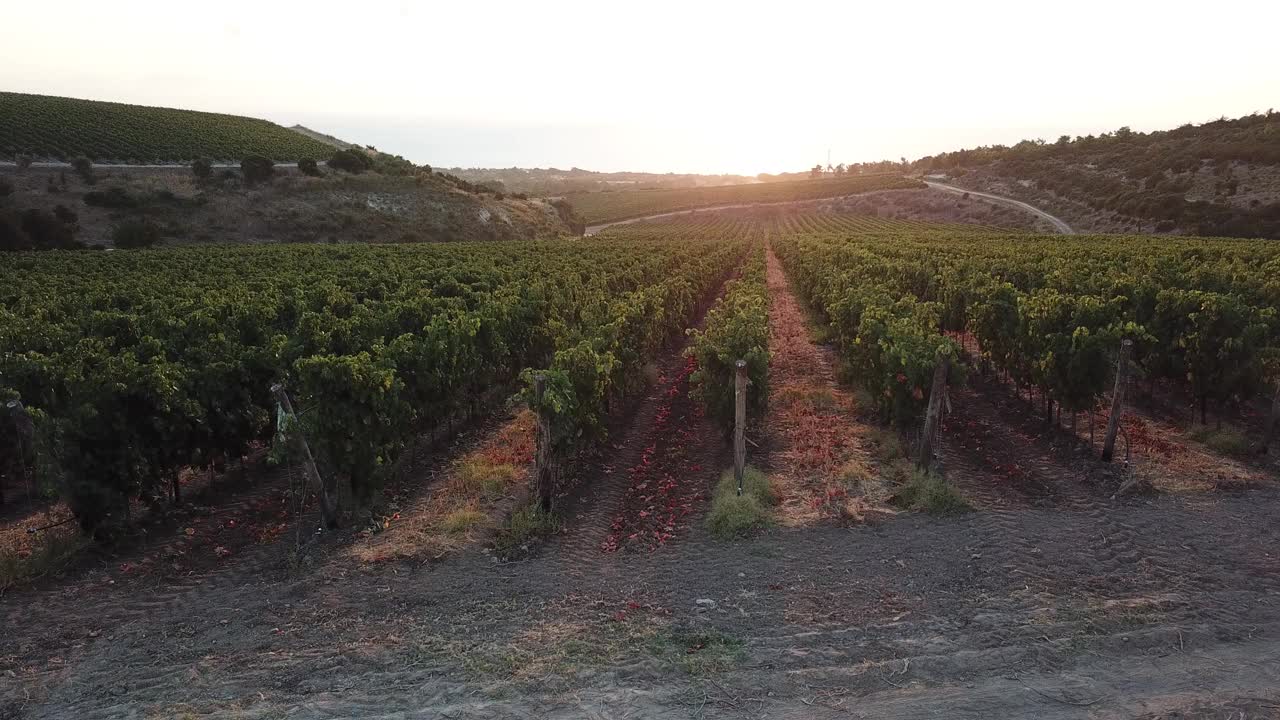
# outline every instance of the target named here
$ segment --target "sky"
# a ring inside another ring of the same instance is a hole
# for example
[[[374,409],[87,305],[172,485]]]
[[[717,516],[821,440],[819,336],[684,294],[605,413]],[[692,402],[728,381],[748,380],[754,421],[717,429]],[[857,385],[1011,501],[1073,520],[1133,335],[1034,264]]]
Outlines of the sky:
[[[575,167],[605,171],[755,173],[804,170],[816,163],[908,159],[962,147],[1103,132],[1125,126],[1144,132],[1280,107],[1280,54],[1274,43],[1280,8],[1277,0],[1051,2],[1047,1],[765,2],[646,1],[428,2],[364,0],[358,3],[223,0],[211,3],[142,0],[31,2],[6,0],[4,41],[0,43],[0,89],[250,115],[287,125],[298,124],[438,167]]]

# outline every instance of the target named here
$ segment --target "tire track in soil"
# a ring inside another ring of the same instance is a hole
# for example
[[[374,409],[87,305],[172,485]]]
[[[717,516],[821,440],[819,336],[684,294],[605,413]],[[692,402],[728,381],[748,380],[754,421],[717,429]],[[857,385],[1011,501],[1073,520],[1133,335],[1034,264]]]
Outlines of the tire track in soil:
[[[1025,579],[1025,587],[1011,598],[1014,608],[1024,613],[1059,602],[1062,597],[1119,611],[1157,609],[1166,624],[1175,623],[1220,636],[1243,636],[1260,611],[1256,605],[1222,600],[1223,587],[1252,587],[1265,594],[1280,593],[1280,562],[1246,557],[1231,562],[1215,553],[1215,543],[1200,526],[1170,527],[1167,505],[1185,506],[1183,498],[1109,500],[1109,488],[1089,480],[1107,475],[1109,468],[1064,434],[1023,429],[1042,428],[1043,419],[1000,385],[975,378],[970,387],[957,392],[956,412],[946,419],[942,460],[948,476],[978,508],[977,522],[984,538],[976,553],[985,562],[994,561],[1001,571]],[[1062,534],[1048,539],[1027,526],[1037,512],[1065,513],[1072,521]],[[1204,555],[1199,562],[1188,562],[1193,555]]]

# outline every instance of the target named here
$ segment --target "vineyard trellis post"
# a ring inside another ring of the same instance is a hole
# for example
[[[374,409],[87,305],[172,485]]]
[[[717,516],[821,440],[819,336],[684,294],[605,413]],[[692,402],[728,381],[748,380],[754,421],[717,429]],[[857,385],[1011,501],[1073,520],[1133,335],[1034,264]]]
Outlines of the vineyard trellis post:
[[[322,515],[325,527],[332,529],[338,527],[336,496],[323,481],[320,475],[312,453],[290,399],[282,384],[277,383],[271,386],[271,391],[282,409],[291,422],[292,428],[291,438],[302,451],[303,463],[308,479],[318,490],[320,498]]]
[[[546,388],[546,374],[538,373],[534,378],[534,394],[538,409],[537,418],[535,471],[539,506],[545,512],[549,512],[552,506],[553,482],[551,449],[552,439],[550,414],[543,410],[543,401]]]
[[[1280,413],[1280,380],[1277,380],[1277,385],[1274,393],[1272,406],[1265,429],[1262,445],[1262,453],[1267,453],[1271,444],[1274,439]]]
[[[19,399],[12,399],[5,405],[11,419],[17,441],[16,450],[27,496],[28,504],[32,503],[31,477],[25,459],[26,452],[34,452],[35,433],[33,420],[23,404]],[[4,488],[0,486],[0,506],[4,505]]]
[[[935,366],[930,396],[920,443],[920,450],[917,463],[921,470],[928,472],[932,463],[934,438],[938,427],[949,367],[949,358],[943,356]]]
[[[737,495],[742,495],[744,482],[746,455],[745,439],[747,378],[747,365],[745,360],[740,359],[735,362],[735,392],[734,459],[734,476],[737,487]]]
[[[1127,385],[1129,358],[1132,348],[1132,340],[1126,338],[1122,342],[1117,364],[1116,384],[1113,394],[1111,408],[1101,459],[1107,463],[1113,459],[1115,441],[1120,422],[1120,417],[1123,411],[1124,396]]]

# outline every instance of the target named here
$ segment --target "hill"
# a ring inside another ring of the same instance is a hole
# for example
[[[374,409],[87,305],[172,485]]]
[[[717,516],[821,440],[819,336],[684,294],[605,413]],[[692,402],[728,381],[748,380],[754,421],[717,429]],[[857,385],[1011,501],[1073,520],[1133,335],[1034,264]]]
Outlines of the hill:
[[[1137,231],[1224,236],[1280,238],[1280,113],[1270,111],[1230,120],[1225,118],[1200,125],[1187,124],[1172,130],[1143,133],[1124,128],[1096,136],[1060,137],[1054,142],[1027,139],[1013,146],[978,147],[926,157],[912,163],[916,171],[944,175],[955,184],[978,190],[992,191],[1042,206],[1080,229],[1106,232]]]
[[[397,172],[398,165],[384,160],[373,170],[352,174],[325,167],[313,178],[293,168],[276,168],[272,179],[249,184],[239,171],[225,167],[203,180],[184,166],[145,168],[94,168],[91,183],[72,172],[37,167],[22,171],[0,169],[0,250],[122,246],[129,243],[177,245],[197,243],[353,242],[384,243],[490,240],[525,240],[581,233],[566,204],[486,192],[458,179],[421,168]]]
[[[519,192],[542,196],[557,196],[576,193],[619,190],[673,189],[748,184],[758,183],[757,178],[740,175],[722,174],[716,175],[669,173],[623,172],[597,172],[574,167],[568,170],[553,168],[465,168],[455,167],[447,169],[450,173],[468,181],[509,192]]]
[[[654,214],[721,205],[790,202],[837,197],[872,191],[924,187],[922,182],[904,177],[897,173],[852,175],[812,180],[656,190],[629,190],[573,194],[566,197],[575,210],[582,214],[588,224],[617,221]]]
[[[97,162],[137,164],[190,161],[199,158],[229,161],[259,154],[279,162],[326,158],[334,153],[333,145],[265,120],[233,115],[28,94],[0,92],[0,159],[12,160],[18,155],[29,155],[39,159],[65,160],[83,155]]]

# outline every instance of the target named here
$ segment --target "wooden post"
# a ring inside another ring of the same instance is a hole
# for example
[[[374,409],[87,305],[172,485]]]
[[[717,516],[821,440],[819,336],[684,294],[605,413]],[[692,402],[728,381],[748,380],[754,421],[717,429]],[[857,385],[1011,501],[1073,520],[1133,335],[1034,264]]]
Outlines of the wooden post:
[[[1280,422],[1280,389],[1280,381],[1277,381],[1277,385],[1263,438],[1262,449],[1262,453],[1267,453],[1270,445],[1274,438],[1278,422]]]
[[[1116,381],[1104,444],[1101,459],[1106,462],[1111,462],[1113,457],[1116,434],[1119,428],[1120,418],[1123,411],[1124,396],[1127,384],[1129,357],[1132,347],[1132,339],[1123,339],[1118,359]]]
[[[937,430],[949,367],[949,358],[943,357],[938,362],[935,368],[925,422],[921,438],[920,450],[917,465],[927,473],[932,463],[933,449],[933,440]]]
[[[748,380],[745,360],[740,359],[735,362],[735,417],[734,440],[734,475],[738,490],[738,495],[742,495],[744,480],[746,457],[745,432],[746,422],[746,397]]]
[[[321,477],[290,399],[282,384],[272,384],[271,391],[294,426],[293,438],[302,452],[304,469],[310,482],[318,488],[324,525],[330,529],[336,529],[338,524],[336,494],[325,483]]]
[[[535,467],[536,485],[540,508],[545,512],[550,512],[552,507],[553,483],[551,448],[552,439],[551,430],[551,418],[541,410],[546,387],[546,375],[539,373],[534,377],[534,393],[539,410],[537,414],[536,449]]]

